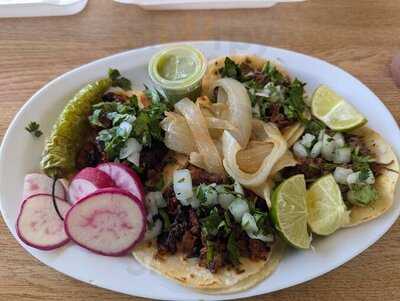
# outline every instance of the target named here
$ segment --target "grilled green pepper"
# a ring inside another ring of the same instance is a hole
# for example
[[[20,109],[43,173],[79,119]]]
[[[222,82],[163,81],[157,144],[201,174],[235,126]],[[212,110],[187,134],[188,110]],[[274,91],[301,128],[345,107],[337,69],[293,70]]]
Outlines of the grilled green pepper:
[[[65,177],[74,172],[76,167],[76,157],[79,150],[83,145],[86,138],[86,134],[90,128],[88,119],[93,105],[101,101],[101,97],[112,84],[112,80],[107,77],[96,82],[89,84],[80,90],[68,103],[64,109],[53,127],[51,135],[47,141],[42,155],[41,166],[43,172],[53,179]]]

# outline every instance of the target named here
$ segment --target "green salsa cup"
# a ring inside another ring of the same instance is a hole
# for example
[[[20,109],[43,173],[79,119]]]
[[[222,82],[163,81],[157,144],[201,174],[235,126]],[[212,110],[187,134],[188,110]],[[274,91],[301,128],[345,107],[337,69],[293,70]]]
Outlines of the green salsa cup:
[[[174,103],[186,97],[187,97],[194,101],[200,95],[201,89],[201,81],[205,73],[207,66],[207,62],[203,54],[198,50],[190,46],[184,45],[176,45],[178,46],[173,46],[156,53],[151,59],[148,66],[148,71],[150,77],[157,87],[161,88],[172,103]]]

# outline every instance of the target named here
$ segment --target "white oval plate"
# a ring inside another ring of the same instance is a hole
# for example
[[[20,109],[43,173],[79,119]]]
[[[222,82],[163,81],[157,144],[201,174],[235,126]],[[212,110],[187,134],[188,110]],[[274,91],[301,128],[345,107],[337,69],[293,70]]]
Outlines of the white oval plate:
[[[88,82],[105,76],[109,67],[117,68],[137,86],[141,87],[143,82],[150,83],[147,73],[147,63],[152,55],[166,45],[158,45],[129,51],[111,56],[80,67],[57,78],[38,91],[22,108],[12,122],[3,141],[0,157],[0,197],[2,214],[11,232],[26,250],[45,264],[67,275],[88,283],[112,290],[132,295],[152,298],[172,300],[207,300],[241,298],[271,292],[304,282],[328,272],[350,260],[379,239],[396,220],[400,212],[399,191],[396,190],[396,202],[388,213],[373,221],[351,229],[343,229],[331,236],[312,242],[316,250],[310,251],[289,250],[273,275],[252,289],[236,294],[216,296],[201,294],[176,284],[140,266],[132,257],[114,258],[95,255],[75,245],[70,244],[58,250],[50,252],[40,251],[26,246],[17,238],[14,226],[21,199],[24,174],[39,170],[39,161],[45,138],[34,139],[23,129],[31,119],[39,122],[45,136],[49,135],[51,127],[71,95]],[[380,100],[363,84],[345,71],[318,59],[290,51],[253,44],[230,42],[207,41],[190,43],[204,52],[208,58],[237,53],[255,54],[264,57],[279,60],[288,69],[291,74],[306,82],[309,93],[322,83],[328,85],[355,105],[369,120],[369,126],[381,133],[386,140],[390,142],[396,153],[400,154],[400,131],[393,117]]]

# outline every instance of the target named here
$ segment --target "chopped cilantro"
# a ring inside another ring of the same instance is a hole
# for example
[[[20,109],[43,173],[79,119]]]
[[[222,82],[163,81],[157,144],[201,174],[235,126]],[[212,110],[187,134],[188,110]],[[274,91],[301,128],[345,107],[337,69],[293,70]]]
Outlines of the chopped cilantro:
[[[306,121],[305,126],[305,132],[308,133],[315,135],[313,136],[318,136],[321,131],[325,129],[325,127],[324,123],[319,120],[318,120],[314,118],[309,119],[311,120]]]
[[[139,109],[137,96],[133,96],[128,101],[123,103],[119,102],[102,102],[93,106],[93,111],[89,118],[89,122],[96,127],[104,128],[97,135],[97,140],[107,154],[109,160],[113,160],[118,159],[121,148],[124,146],[128,138],[132,137],[137,139],[144,147],[151,147],[153,140],[159,141],[163,141],[163,132],[159,124],[164,117],[164,112],[167,106],[163,103],[155,103],[141,110]]]
[[[115,69],[109,68],[108,73],[109,78],[113,81],[120,77],[121,75],[118,69]]]
[[[163,222],[163,229],[166,231],[170,229],[171,223],[168,215],[164,208],[158,208],[158,212],[161,217],[161,218]]]
[[[164,103],[168,103],[168,101],[166,97],[163,93],[152,87],[150,87],[146,85],[144,85],[145,88],[144,93],[147,98],[154,104],[162,102]]]
[[[285,79],[284,75],[272,64],[268,61],[263,67],[262,72],[263,74],[267,76],[267,77],[272,83],[277,84],[282,84],[282,83]]]
[[[165,184],[164,182],[164,178],[162,177],[160,177],[160,178],[157,183],[156,183],[154,187],[156,190],[157,191],[161,191]]]
[[[215,249],[214,244],[212,241],[208,241],[206,242],[207,250],[206,258],[207,260],[207,265],[210,265],[214,258],[215,253]]]
[[[364,182],[365,181],[369,178],[370,174],[371,171],[368,169],[362,169],[361,171],[360,169],[359,180],[360,182]]]
[[[290,85],[288,89],[288,96],[284,102],[283,107],[285,116],[289,119],[294,119],[304,121],[306,120],[305,112],[306,110],[306,106],[304,100],[304,89],[305,83],[303,83],[296,78]]]
[[[108,75],[109,77],[112,81],[112,86],[117,87],[119,87],[125,90],[130,90],[131,88],[131,81],[126,78],[121,76],[119,70],[110,68],[108,71]]]
[[[220,231],[223,231],[221,232],[225,235],[229,234],[231,230],[230,229],[230,228],[226,222],[225,220],[222,220],[219,224],[217,228],[219,232]]]
[[[239,251],[236,241],[235,236],[233,232],[231,232],[228,239],[227,245],[228,255],[229,259],[233,265],[236,265],[240,264],[239,259],[240,254]]]
[[[227,211],[224,211],[224,215],[225,221],[227,226],[230,227],[232,226],[232,221],[230,215],[231,214]]]
[[[351,158],[352,163],[352,167],[354,171],[358,171],[369,170],[370,168],[370,163],[374,163],[374,159],[373,159],[369,156],[361,154],[358,147],[354,148],[356,149],[353,149]]]
[[[151,106],[147,107],[140,111],[136,119],[133,124],[134,134],[135,138],[137,138],[142,145],[151,147],[153,139],[160,141],[164,140],[163,139],[163,132],[160,126],[160,122],[164,117],[164,113],[167,109],[167,106],[163,103],[153,103]]]
[[[228,57],[226,57],[224,63],[224,67],[219,70],[220,73],[222,77],[227,77],[235,79],[241,81],[242,79],[242,73],[239,65],[234,62],[233,60]]]
[[[206,237],[215,236],[218,232],[218,227],[223,220],[218,211],[217,207],[213,207],[210,211],[208,216],[202,219],[201,218],[201,222],[202,228],[201,226],[202,231]]]
[[[38,128],[40,128],[40,126],[37,122],[33,121],[32,121],[24,128],[35,137],[40,137],[42,135],[42,131]]]

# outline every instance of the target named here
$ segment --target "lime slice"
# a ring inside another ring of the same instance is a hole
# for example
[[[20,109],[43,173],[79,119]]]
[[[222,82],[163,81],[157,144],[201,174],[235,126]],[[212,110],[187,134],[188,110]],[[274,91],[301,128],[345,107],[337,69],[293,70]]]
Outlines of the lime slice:
[[[308,223],[312,231],[313,232],[320,235],[328,235],[334,232],[349,221],[349,213],[343,201],[340,189],[333,176],[330,174],[319,179],[311,186],[306,195],[308,216]]]
[[[363,125],[367,122],[366,118],[344,99],[328,87],[323,85],[317,88],[312,97],[312,102],[311,106],[312,110],[312,114],[326,124],[330,129],[337,131],[348,131],[359,127]]]
[[[306,249],[310,247],[311,238],[307,230],[307,222],[306,193],[306,188],[304,175],[296,175],[282,182],[272,195],[272,207],[271,211],[272,215],[272,219],[275,225],[281,233],[284,238],[293,246],[299,248]]]

